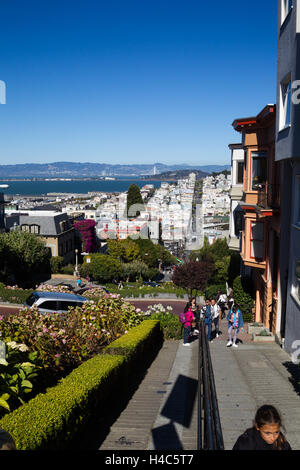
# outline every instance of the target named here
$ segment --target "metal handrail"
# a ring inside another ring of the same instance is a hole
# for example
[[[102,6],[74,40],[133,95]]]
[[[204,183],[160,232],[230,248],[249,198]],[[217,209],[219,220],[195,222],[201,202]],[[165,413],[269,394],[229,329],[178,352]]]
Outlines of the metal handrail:
[[[217,396],[212,365],[208,341],[205,329],[205,325],[203,321],[200,321],[199,332],[198,377],[198,421],[197,450],[224,450],[224,446],[222,430],[218,406]]]

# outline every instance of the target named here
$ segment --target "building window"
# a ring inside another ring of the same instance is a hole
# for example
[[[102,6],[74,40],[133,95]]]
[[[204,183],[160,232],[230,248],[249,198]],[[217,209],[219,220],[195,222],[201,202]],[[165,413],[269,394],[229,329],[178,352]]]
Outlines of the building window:
[[[285,128],[286,127],[290,126],[291,122],[291,76],[289,73],[289,76],[281,83],[280,90],[280,111],[279,109],[280,114],[279,118],[280,130]]]
[[[40,232],[40,227],[38,225],[34,224],[30,226],[30,232],[32,233],[39,234]]]
[[[22,224],[21,227],[21,231],[28,232],[30,232],[30,228],[28,224]]]
[[[295,263],[294,279],[292,287],[292,293],[296,298],[299,302],[300,300],[300,260],[297,260]]]
[[[253,190],[257,190],[262,187],[264,187],[266,183],[267,173],[267,152],[253,152],[251,153],[252,159],[252,180],[251,189]]]
[[[244,163],[242,162],[238,162],[237,165],[237,175],[236,184],[242,184],[243,182],[243,175]]]
[[[293,0],[281,0],[281,23],[282,25],[286,18],[293,6]]]
[[[257,260],[263,260],[264,258],[264,223],[258,222],[251,222],[251,258],[253,258]]]

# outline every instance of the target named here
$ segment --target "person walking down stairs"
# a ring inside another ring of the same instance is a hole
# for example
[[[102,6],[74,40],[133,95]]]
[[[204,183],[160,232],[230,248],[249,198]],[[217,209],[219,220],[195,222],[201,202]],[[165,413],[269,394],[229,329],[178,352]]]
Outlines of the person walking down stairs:
[[[233,347],[237,348],[238,346],[236,343],[237,340],[237,336],[239,332],[240,328],[242,328],[244,324],[243,317],[241,310],[237,306],[233,306],[228,313],[226,320],[228,321],[228,340],[227,347],[233,346]]]

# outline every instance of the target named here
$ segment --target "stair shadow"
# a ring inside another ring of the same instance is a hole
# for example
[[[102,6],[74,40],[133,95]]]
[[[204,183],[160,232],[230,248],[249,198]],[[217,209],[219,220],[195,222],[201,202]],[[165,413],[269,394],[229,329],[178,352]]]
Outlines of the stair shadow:
[[[170,419],[170,423],[156,428],[152,430],[152,437],[155,450],[184,449],[178,435],[174,423],[177,423],[189,429],[192,418],[197,393],[198,381],[187,376],[179,375],[171,392],[161,412],[161,416]]]
[[[283,363],[284,367],[287,369],[290,374],[289,380],[293,387],[296,393],[300,396],[300,368],[299,364],[295,364],[292,362],[288,361]]]
[[[149,355],[145,355],[141,364],[140,367],[135,369],[135,375],[128,378],[128,382],[124,383],[122,388],[115,391],[110,398],[110,402],[107,407],[107,413],[97,416],[92,420],[90,420],[88,425],[78,437],[71,445],[72,449],[85,450],[98,450],[110,432],[112,426],[117,420],[125,409],[147,374],[149,368],[157,356],[164,342],[161,342]]]

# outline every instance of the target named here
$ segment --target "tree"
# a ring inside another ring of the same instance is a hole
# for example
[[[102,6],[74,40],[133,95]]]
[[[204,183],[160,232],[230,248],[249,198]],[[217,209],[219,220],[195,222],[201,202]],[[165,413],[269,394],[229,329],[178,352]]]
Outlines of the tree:
[[[151,241],[152,240],[139,238],[133,241],[138,246],[139,250],[139,259],[144,262],[150,267],[154,267],[153,268],[158,266],[158,259],[157,252],[155,246],[155,244]]]
[[[60,273],[63,266],[63,261],[64,261],[63,257],[59,256],[52,256],[50,260],[51,272],[52,273]]]
[[[96,232],[95,228],[96,224],[94,220],[89,219],[85,219],[85,220],[78,221],[74,223],[74,227],[80,234],[81,239],[82,243],[82,250],[85,252],[89,253],[93,253],[97,251],[97,243]]]
[[[144,209],[144,205],[139,186],[135,184],[131,184],[128,190],[127,197],[127,201],[125,217],[128,218],[134,218],[140,215],[140,211]]]
[[[121,262],[115,259],[110,256],[105,254],[96,253],[89,256],[91,262],[87,263],[85,256],[84,261],[80,268],[80,273],[85,276],[89,275],[91,277],[97,281],[105,283],[113,280],[114,279],[118,280],[121,276],[122,271],[122,267]]]
[[[5,283],[10,277],[15,279],[16,283],[22,286],[35,285],[35,278],[40,274],[50,273],[50,259],[51,255],[49,250],[46,246],[45,242],[34,234],[26,232],[12,231],[0,235],[0,276]]]
[[[177,263],[176,257],[171,254],[163,245],[159,244],[155,245],[154,246],[157,254],[157,258],[161,260],[162,264],[165,266],[169,266],[173,265]]]
[[[120,261],[124,259],[125,252],[125,248],[121,241],[110,239],[112,240],[107,240],[108,254],[111,257]]]
[[[212,274],[214,269],[214,265],[209,261],[190,261],[178,267],[177,267],[172,277],[172,280],[174,284],[185,289],[190,299],[193,296],[198,294],[198,292],[203,292],[206,288],[209,280]]]
[[[234,279],[233,286],[233,294],[235,302],[239,307],[243,313],[244,321],[252,321],[252,310],[254,306],[254,301],[252,297],[253,295],[253,287],[251,279],[247,278],[243,278],[239,275]]]
[[[142,261],[136,260],[129,263],[126,263],[122,264],[123,279],[125,280],[129,277],[130,282],[131,281],[135,281],[138,277],[138,279],[141,278],[148,281],[149,278],[152,278],[153,274],[152,270]],[[155,272],[154,276],[158,274],[158,270],[154,270]]]
[[[137,244],[132,240],[129,238],[126,239],[122,241],[122,242],[124,249],[124,253],[123,258],[125,262],[131,262],[138,259],[139,255],[139,248]]]
[[[125,262],[130,262],[135,260],[139,258],[139,253],[140,253],[138,245],[131,239],[128,238],[124,240],[108,240],[107,242],[108,250],[108,254],[115,259]]]

